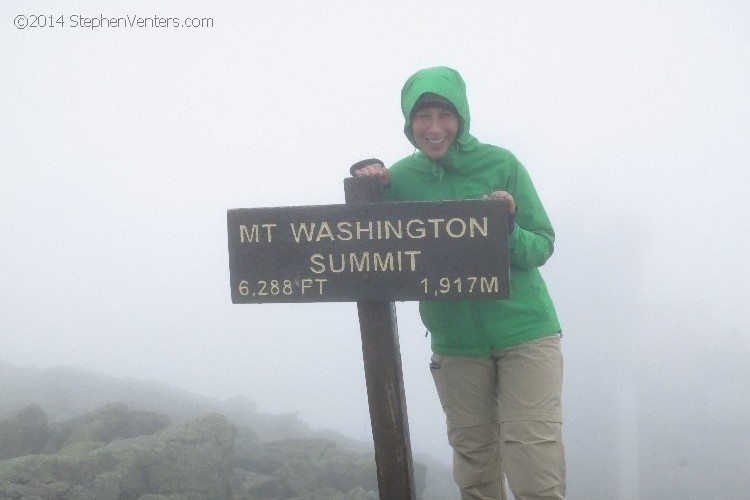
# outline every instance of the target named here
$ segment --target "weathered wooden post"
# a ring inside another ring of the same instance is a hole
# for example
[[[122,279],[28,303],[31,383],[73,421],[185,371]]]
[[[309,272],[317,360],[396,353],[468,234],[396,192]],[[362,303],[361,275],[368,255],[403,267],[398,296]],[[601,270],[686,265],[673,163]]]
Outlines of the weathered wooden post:
[[[385,500],[416,500],[416,496],[394,300],[482,300],[507,298],[509,294],[509,270],[507,205],[501,200],[465,200],[430,202],[378,203],[383,195],[379,180],[370,178],[350,178],[345,180],[346,205],[336,205],[231,209],[227,213],[229,264],[232,302],[236,304],[314,302],[332,301],[357,302],[369,407],[374,441],[380,499]]]
[[[359,301],[357,305],[361,335],[365,375],[376,462],[380,499],[405,500],[416,500],[411,448],[395,308],[394,303],[385,301]],[[378,178],[345,178],[345,199],[347,204],[382,201],[382,188]]]

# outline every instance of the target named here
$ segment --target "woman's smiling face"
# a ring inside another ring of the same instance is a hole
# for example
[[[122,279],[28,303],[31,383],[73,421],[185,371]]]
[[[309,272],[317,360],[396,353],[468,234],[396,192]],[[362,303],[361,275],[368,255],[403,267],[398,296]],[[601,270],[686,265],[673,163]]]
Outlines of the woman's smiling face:
[[[423,153],[433,160],[437,160],[443,157],[455,140],[459,129],[459,119],[453,112],[443,107],[429,106],[417,111],[412,118],[412,131],[416,145]]]

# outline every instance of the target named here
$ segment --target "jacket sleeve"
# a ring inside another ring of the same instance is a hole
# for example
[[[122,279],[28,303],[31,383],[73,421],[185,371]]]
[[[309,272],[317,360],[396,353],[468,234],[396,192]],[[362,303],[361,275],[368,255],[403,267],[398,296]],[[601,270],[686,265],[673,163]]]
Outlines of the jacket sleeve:
[[[553,252],[555,235],[550,222],[526,169],[517,159],[513,171],[508,181],[507,191],[513,196],[516,203],[516,219],[514,228],[509,237],[509,252],[510,262],[512,266],[528,269],[539,267],[545,264]]]

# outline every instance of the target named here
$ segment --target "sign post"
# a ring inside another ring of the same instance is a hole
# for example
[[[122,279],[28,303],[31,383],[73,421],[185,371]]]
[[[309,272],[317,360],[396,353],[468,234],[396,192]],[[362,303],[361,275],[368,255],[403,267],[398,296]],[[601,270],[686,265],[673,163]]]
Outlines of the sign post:
[[[508,298],[510,292],[507,203],[501,200],[382,203],[383,191],[378,178],[345,178],[345,205],[243,209],[228,210],[230,284],[233,303],[304,302],[338,301],[357,302],[367,391],[375,451],[380,498],[390,500],[416,500],[413,468],[394,300],[483,300]]]
[[[410,439],[395,308],[392,301],[359,301],[357,305],[360,326],[367,393],[375,451],[379,492],[381,499],[408,500],[417,500],[414,478]],[[345,198],[347,203],[382,202],[382,189],[379,178],[345,178]]]

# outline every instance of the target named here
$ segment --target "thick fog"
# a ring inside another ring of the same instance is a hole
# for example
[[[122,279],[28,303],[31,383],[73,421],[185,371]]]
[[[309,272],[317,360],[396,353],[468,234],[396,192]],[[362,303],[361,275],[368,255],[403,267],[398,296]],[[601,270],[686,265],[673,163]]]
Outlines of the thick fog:
[[[749,272],[750,96],[750,6],[743,1],[429,2],[294,1],[278,2],[3,2],[0,8],[0,302],[0,361],[32,367],[73,366],[116,376],[157,381],[222,399],[245,394],[265,412],[296,413],[313,428],[332,428],[357,439],[371,439],[356,307],[353,303],[234,305],[230,301],[226,209],[343,203],[343,181],[352,162],[375,156],[389,164],[414,151],[403,135],[398,93],[405,79],[418,68],[447,64],[459,70],[467,82],[474,136],[514,151],[529,171],[557,232],[555,253],[543,270],[563,325],[565,366],[565,431],[571,498],[729,498],[750,488],[747,421],[750,408]],[[450,462],[442,414],[427,367],[431,349],[413,303],[397,303],[398,323],[413,449]],[[212,27],[85,27],[83,19],[125,17],[211,18]],[[45,17],[50,26],[17,28],[13,21],[20,15]]]

